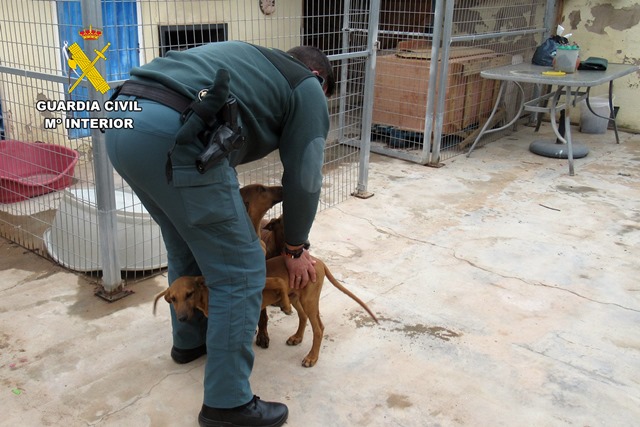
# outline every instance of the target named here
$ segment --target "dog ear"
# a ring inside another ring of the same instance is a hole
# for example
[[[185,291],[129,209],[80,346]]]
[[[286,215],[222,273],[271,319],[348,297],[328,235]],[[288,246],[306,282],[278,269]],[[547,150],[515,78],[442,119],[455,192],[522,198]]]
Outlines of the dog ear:
[[[156,312],[156,308],[157,302],[161,297],[165,296],[165,300],[166,298],[165,294],[166,295],[168,291],[168,289],[158,294],[155,298],[153,306],[153,313],[155,316]]]
[[[271,231],[273,231],[273,229],[275,225],[278,220],[278,218],[274,219],[271,219],[268,223],[264,225],[263,229]]]
[[[171,298],[172,298],[171,289],[170,287],[167,291],[164,292],[164,298],[166,302],[171,303],[172,303]]]
[[[204,315],[208,317],[208,290],[206,286],[205,280],[203,276],[199,276],[194,279],[198,288],[198,292],[196,294],[196,303],[195,307],[201,311]]]

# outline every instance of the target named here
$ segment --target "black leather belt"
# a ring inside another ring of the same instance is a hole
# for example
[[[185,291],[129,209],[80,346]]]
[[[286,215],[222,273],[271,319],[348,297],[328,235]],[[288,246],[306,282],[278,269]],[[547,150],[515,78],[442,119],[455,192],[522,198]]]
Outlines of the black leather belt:
[[[128,95],[148,99],[159,103],[169,107],[182,114],[191,104],[193,100],[186,97],[171,89],[163,87],[142,83],[138,81],[127,80],[115,90],[112,99],[114,99],[119,95]]]

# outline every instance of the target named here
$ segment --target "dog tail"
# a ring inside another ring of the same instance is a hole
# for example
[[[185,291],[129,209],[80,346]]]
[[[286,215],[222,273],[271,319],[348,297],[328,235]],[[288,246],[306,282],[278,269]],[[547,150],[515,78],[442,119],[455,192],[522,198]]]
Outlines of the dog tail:
[[[153,313],[155,316],[156,312],[156,309],[157,301],[167,293],[168,289],[158,294],[155,298],[153,306]]]
[[[332,274],[326,265],[324,265],[325,269],[325,275],[334,286],[342,292],[346,294],[366,310],[367,312],[373,319],[377,323],[379,323],[377,318],[367,305],[354,294],[342,285]]]

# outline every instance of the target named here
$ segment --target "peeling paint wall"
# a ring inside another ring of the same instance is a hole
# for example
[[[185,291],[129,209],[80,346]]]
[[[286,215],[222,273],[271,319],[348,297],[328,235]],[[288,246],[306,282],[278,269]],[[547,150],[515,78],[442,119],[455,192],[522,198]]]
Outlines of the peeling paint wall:
[[[580,44],[580,56],[584,59],[590,56],[604,57],[610,62],[640,65],[640,0],[626,0],[599,1],[583,0],[565,0],[564,5],[561,24],[565,29],[565,34],[572,33],[570,40]],[[640,96],[640,72],[622,78],[615,81],[614,85],[615,105],[620,107],[617,121],[619,126],[640,132],[640,116],[637,112]],[[608,88],[604,85],[593,89],[592,94],[597,95],[605,95]]]

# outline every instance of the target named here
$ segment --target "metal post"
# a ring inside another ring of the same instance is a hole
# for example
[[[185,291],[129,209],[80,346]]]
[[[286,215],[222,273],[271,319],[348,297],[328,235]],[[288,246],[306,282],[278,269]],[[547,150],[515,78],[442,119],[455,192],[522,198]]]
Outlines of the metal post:
[[[428,90],[426,111],[425,116],[425,124],[423,142],[423,153],[419,163],[423,164],[427,163],[431,164],[432,154],[436,148],[439,150],[440,144],[435,142],[440,140],[440,135],[436,136],[434,132],[434,108],[436,89],[439,76],[437,71],[439,66],[440,47],[442,38],[444,0],[436,0],[433,27],[432,44]],[[436,163],[439,161],[439,151],[436,153],[438,156]]]
[[[126,296],[121,290],[122,282],[118,256],[117,223],[113,169],[106,152],[104,134],[98,129],[91,129],[95,182],[95,186],[98,217],[98,234],[102,271],[102,289],[95,294],[110,301]],[[82,20],[84,28],[103,28],[101,0],[81,0]],[[96,40],[84,40],[84,50],[90,58],[104,47]],[[90,101],[96,101],[102,106],[107,99],[106,95],[99,92],[89,83],[87,83]],[[106,68],[104,60],[97,60],[94,65],[95,69],[106,79]],[[100,117],[102,112],[90,112],[91,117]],[[108,50],[103,54],[108,57]]]
[[[346,112],[347,84],[348,76],[348,66],[349,60],[346,58],[340,61],[340,81],[344,83],[340,86],[338,124],[339,134],[338,141],[344,141],[345,120]],[[350,28],[351,24],[350,19],[350,13],[351,9],[350,4],[350,0],[344,0],[343,24],[342,31],[342,54],[349,54],[350,38]]]
[[[547,39],[553,32],[552,26],[555,22],[554,21],[556,13],[556,0],[547,0],[543,23],[544,31],[542,35],[541,42]],[[541,118],[539,112],[535,112],[529,116],[528,126],[536,127],[536,131],[538,130]],[[539,84],[535,84],[533,90],[532,96],[534,99],[540,97],[543,91],[550,89],[550,86],[545,89]]]
[[[365,75],[363,109],[363,116],[361,134],[360,155],[358,185],[356,191],[353,195],[362,198],[368,198],[374,195],[367,191],[369,162],[370,154],[372,121],[376,60],[378,45],[378,32],[380,8],[380,0],[371,0],[370,5],[368,28],[368,37],[367,46],[368,56],[365,63]]]
[[[435,125],[433,135],[433,143],[431,160],[431,164],[437,164],[440,160],[440,152],[446,97],[446,88],[449,64],[449,58],[451,43],[451,38],[453,23],[454,0],[442,0],[437,3],[446,3],[443,26],[442,50],[441,59],[439,62],[439,79],[438,83],[439,87],[435,116]],[[432,93],[435,93],[430,91],[430,98]]]
[[[556,31],[551,27],[555,24],[556,8],[556,0],[547,0],[547,4],[546,6],[544,18],[543,25],[546,31],[543,35],[543,41]]]

